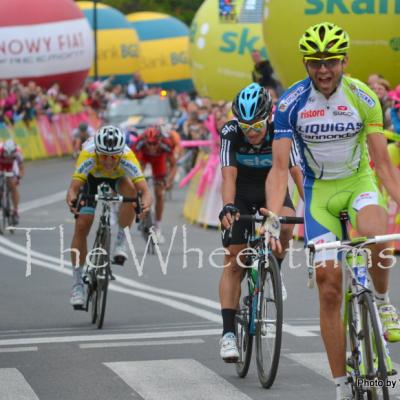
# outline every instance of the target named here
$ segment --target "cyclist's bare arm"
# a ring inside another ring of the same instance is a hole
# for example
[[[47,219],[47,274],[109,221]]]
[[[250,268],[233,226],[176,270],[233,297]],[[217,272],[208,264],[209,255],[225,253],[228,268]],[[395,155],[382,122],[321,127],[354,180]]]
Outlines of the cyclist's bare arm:
[[[379,179],[393,200],[395,200],[400,206],[400,193],[399,189],[400,185],[400,172],[391,162],[387,149],[387,141],[384,135],[380,133],[372,133],[367,136],[368,149],[371,159],[374,163],[374,168]]]
[[[142,193],[141,194],[141,200],[142,202],[141,207],[143,212],[147,212],[149,211],[153,201],[151,193],[147,184],[146,180],[142,180],[138,182],[133,183],[137,191]]]
[[[291,139],[283,138],[278,140],[274,140],[272,145],[273,165],[268,175],[266,182],[266,187],[267,209],[278,215],[283,205],[287,189],[288,179],[288,169],[291,145]]]
[[[169,168],[170,168],[168,176],[166,182],[166,188],[167,190],[171,188],[173,184],[174,180],[177,170],[177,165],[175,157],[173,153],[171,153],[168,158]]]
[[[18,165],[19,169],[19,177],[22,179],[24,177],[25,173],[25,166],[23,162],[22,162]]]
[[[283,205],[286,194],[288,182],[288,168],[290,155],[290,151],[292,143],[291,139],[283,138],[278,140],[274,140],[272,145],[273,165],[268,175],[266,182],[266,189],[267,209],[276,215],[279,215]],[[270,241],[272,250],[280,252],[282,251],[282,247],[280,241],[271,236]]]
[[[234,204],[236,192],[237,168],[232,166],[227,166],[222,168],[221,173],[222,171],[222,185],[221,189],[222,193],[222,199],[223,205],[230,204]],[[223,217],[222,224],[226,229],[229,229],[231,224],[232,224],[234,219],[229,213]],[[236,217],[239,218],[239,215]]]
[[[296,185],[297,189],[302,200],[304,201],[303,179],[303,175],[300,167],[296,165],[291,168],[290,169],[290,173],[293,180]]]
[[[84,182],[80,180],[76,179],[72,179],[67,194],[66,200],[67,204],[71,210],[71,212],[76,213],[76,209],[74,203],[77,199],[80,191],[84,184]]]

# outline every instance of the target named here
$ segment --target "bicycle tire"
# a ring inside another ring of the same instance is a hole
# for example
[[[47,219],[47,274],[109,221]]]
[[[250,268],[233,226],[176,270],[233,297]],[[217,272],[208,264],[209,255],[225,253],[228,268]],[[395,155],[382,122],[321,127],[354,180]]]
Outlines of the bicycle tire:
[[[388,374],[385,361],[382,338],[380,331],[376,309],[373,302],[372,295],[370,292],[363,292],[360,298],[360,308],[365,346],[365,360],[367,376],[371,377],[375,377],[384,382],[384,385],[378,390],[375,388],[367,391],[367,396],[368,400],[376,400],[381,399],[386,400],[390,399],[389,390],[386,384],[388,378]],[[374,360],[374,355],[377,359],[377,370],[375,369]]]
[[[87,301],[87,307],[90,302],[90,315],[91,323],[95,324],[97,320],[97,279],[96,274],[97,268],[89,270],[89,274],[90,276],[87,295],[88,296]],[[95,267],[101,265],[100,253],[94,252],[91,258],[91,264]],[[100,247],[100,240],[102,232],[100,226],[96,233],[96,237],[95,241],[93,245],[93,249],[96,249]]]
[[[360,341],[358,337],[356,329],[355,322],[359,316],[356,316],[356,303],[359,299],[356,297],[352,297],[348,302],[347,308],[348,312],[347,323],[348,329],[348,333],[351,355],[346,361],[346,370],[349,366],[354,372],[352,373],[348,373],[349,377],[349,381],[352,387],[352,389],[354,400],[364,400],[364,390],[356,385],[357,378],[361,377],[361,372],[359,367],[360,363]]]
[[[107,296],[109,280],[110,258],[110,230],[108,226],[103,232],[101,239],[100,247],[105,250],[105,254],[100,256],[101,261],[102,261],[100,265],[106,265],[102,268],[98,268],[96,271],[96,281],[97,279],[96,288],[97,315],[96,325],[98,329],[102,328],[104,321],[105,314],[107,301]]]
[[[6,195],[7,187],[6,189],[4,182],[3,184],[3,189],[1,193],[1,205],[2,211],[1,215],[2,215],[1,227],[1,231],[3,235],[5,235],[7,223],[7,210],[6,199]]]
[[[237,375],[242,378],[246,377],[248,372],[251,360],[253,344],[253,335],[250,335],[249,330],[249,325],[251,309],[251,297],[249,292],[247,283],[246,282],[247,290],[241,300],[242,307],[239,306],[239,309],[235,317],[235,330],[238,352],[239,350],[239,359],[235,366],[236,368]],[[243,299],[247,298],[249,304],[243,304]]]
[[[260,292],[259,298],[261,301],[257,308],[256,335],[256,352],[257,370],[260,383],[265,388],[270,388],[274,382],[278,370],[280,357],[282,338],[283,310],[282,287],[280,269],[275,257],[271,254],[268,255],[269,265],[265,269],[265,263],[259,263],[258,274]],[[268,315],[275,309],[275,332],[265,323]],[[263,349],[267,350],[270,354],[271,361],[269,365],[266,364]],[[268,339],[269,332],[272,346],[268,346],[266,342]],[[269,304],[274,304],[274,306],[268,307]],[[269,348],[273,351],[269,352]]]
[[[7,220],[6,224],[8,228],[9,227],[13,226],[13,220],[11,210],[11,194],[9,190],[7,188],[6,195],[6,201],[7,206],[6,208]],[[14,229],[6,229],[12,234],[14,234]]]

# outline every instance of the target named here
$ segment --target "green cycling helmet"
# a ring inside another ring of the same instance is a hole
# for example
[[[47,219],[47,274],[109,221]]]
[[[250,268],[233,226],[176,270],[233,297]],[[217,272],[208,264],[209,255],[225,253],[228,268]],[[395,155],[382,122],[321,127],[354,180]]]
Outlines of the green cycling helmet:
[[[312,26],[307,29],[299,41],[299,50],[305,57],[317,53],[344,54],[349,50],[349,36],[343,29],[332,23],[324,22]]]

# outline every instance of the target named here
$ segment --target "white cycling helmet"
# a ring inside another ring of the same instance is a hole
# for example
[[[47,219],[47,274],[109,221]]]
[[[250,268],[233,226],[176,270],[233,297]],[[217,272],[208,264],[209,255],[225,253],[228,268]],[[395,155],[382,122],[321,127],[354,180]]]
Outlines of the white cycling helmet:
[[[124,149],[126,141],[124,133],[117,127],[112,125],[108,125],[100,128],[96,133],[94,138],[96,151],[103,154],[113,155],[122,153]]]
[[[10,139],[6,141],[3,146],[5,156],[7,157],[11,157],[12,156],[16,153],[17,149],[17,147],[15,143],[12,139]]]

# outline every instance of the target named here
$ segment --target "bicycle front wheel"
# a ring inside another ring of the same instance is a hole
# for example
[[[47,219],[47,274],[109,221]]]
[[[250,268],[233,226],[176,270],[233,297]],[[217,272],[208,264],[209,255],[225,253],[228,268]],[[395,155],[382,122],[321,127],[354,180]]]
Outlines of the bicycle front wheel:
[[[256,318],[256,356],[258,376],[261,384],[264,388],[270,388],[274,382],[278,369],[280,356],[282,336],[283,312],[282,285],[280,271],[277,261],[273,255],[268,255],[269,264],[267,268],[264,262],[259,264],[259,271],[258,275],[260,292],[259,291]]]
[[[100,261],[99,267],[96,272],[96,305],[97,315],[96,324],[98,329],[101,329],[103,325],[107,301],[107,296],[109,280],[110,260],[110,230],[106,228],[103,233],[101,240],[100,247],[105,250],[105,254],[103,254],[99,257]]]
[[[384,339],[381,333],[381,327],[374,304],[371,292],[365,292],[361,295],[360,302],[360,310],[362,322],[363,336],[363,348],[365,356],[366,383],[375,383],[375,387],[367,389],[367,400],[389,400],[389,390],[387,385],[388,375],[385,359]]]
[[[252,297],[249,292],[248,288],[242,291],[246,295],[242,297],[240,306],[235,317],[235,329],[237,345],[239,353],[239,359],[236,365],[236,372],[239,377],[243,378],[247,375],[251,361],[253,342],[253,335],[251,335],[249,331],[250,315],[251,311]],[[244,283],[247,287],[247,282]]]

